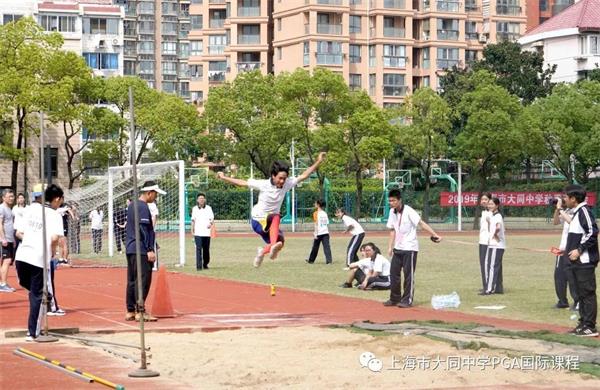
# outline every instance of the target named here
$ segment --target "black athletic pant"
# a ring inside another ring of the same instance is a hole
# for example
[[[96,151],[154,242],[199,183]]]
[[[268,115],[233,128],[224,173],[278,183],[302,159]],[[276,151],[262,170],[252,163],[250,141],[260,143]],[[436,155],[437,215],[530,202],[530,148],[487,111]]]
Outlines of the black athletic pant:
[[[138,298],[137,281],[137,277],[136,254],[127,254],[127,276],[126,299],[127,311],[130,312],[140,311],[137,305]],[[153,263],[148,261],[148,255],[141,255],[141,266],[143,297],[143,303],[146,299],[150,289],[152,278],[152,271]]]
[[[43,268],[34,266],[26,262],[16,261],[16,267],[20,285],[29,291],[29,304],[30,308],[28,320],[28,333],[33,337],[37,337],[41,331],[40,316],[42,308],[43,288]]]
[[[502,264],[504,249],[488,247],[485,262],[485,278],[484,291],[488,293],[503,293],[502,278]]]
[[[116,243],[117,251],[120,252],[122,251],[122,243],[124,249],[126,246],[126,230],[125,228],[115,227],[114,231]]]
[[[359,261],[357,254],[358,250],[359,250],[365,235],[365,233],[361,233],[353,236],[348,245],[347,250],[347,255],[346,264],[349,266],[353,262]]]
[[[579,321],[581,325],[591,328],[596,328],[597,310],[595,267],[586,267],[570,266],[573,272],[576,287],[579,300],[579,313],[580,317]]]
[[[578,301],[578,296],[573,273],[573,269],[570,266],[570,261],[566,254],[561,256],[557,256],[556,259],[554,274],[555,291],[558,299],[558,304],[565,306],[569,304],[567,296],[567,286],[575,305]]]
[[[416,267],[417,257],[418,252],[414,251],[394,250],[391,264],[390,275],[390,302],[412,305],[414,296],[414,286],[415,280],[414,275]],[[401,275],[404,271],[404,290],[402,291]]]
[[[94,253],[100,253],[102,249],[102,230],[100,229],[92,229],[93,250]]]
[[[487,252],[487,250],[488,246],[484,244],[479,244],[479,255],[480,267],[482,283],[482,290],[485,291],[486,289],[486,270],[485,263]]]
[[[318,254],[319,248],[322,242],[326,261],[326,265],[332,263],[332,260],[330,244],[330,234],[322,234],[324,235],[319,235],[314,238],[312,248],[308,260],[309,263],[314,263]]]
[[[195,240],[196,256],[196,269],[200,270],[207,267],[210,261],[210,243],[211,237],[207,236],[194,236]]]

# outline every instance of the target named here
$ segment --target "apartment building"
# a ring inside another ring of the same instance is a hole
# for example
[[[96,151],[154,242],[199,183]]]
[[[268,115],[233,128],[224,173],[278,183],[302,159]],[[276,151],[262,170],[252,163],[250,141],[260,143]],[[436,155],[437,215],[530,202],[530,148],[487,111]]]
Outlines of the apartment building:
[[[190,78],[188,59],[190,52],[190,45],[188,35],[192,27],[202,29],[202,25],[194,24],[190,14],[190,6],[196,1],[184,0],[114,0],[115,4],[123,5],[125,15],[124,26],[124,75],[138,76],[146,81],[150,87],[169,93],[176,94],[187,100],[191,97],[189,88]]]
[[[556,15],[571,5],[574,4],[575,0],[527,0],[526,4],[527,24],[526,32],[530,31],[550,18]]]

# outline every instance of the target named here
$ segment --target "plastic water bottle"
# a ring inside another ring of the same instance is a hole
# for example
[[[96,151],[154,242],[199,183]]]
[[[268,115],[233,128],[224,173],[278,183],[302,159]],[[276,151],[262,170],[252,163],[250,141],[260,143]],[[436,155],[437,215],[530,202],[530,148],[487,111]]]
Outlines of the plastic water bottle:
[[[460,305],[460,297],[455,291],[448,295],[436,295],[432,296],[431,300],[431,304],[433,308],[437,310],[447,308],[458,308]]]

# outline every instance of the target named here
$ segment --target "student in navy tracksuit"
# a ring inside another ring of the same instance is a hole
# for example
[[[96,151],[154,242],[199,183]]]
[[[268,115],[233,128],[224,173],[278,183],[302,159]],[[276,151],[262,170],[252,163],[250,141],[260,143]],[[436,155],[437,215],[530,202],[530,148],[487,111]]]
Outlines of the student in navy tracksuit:
[[[585,200],[587,191],[580,185],[570,185],[565,188],[566,198],[566,206],[573,210],[573,217],[569,227],[565,252],[571,261],[570,267],[573,273],[578,297],[580,319],[578,325],[570,332],[578,336],[591,337],[599,336],[596,328],[597,306],[595,269],[599,260],[598,237],[598,229],[595,218]]]

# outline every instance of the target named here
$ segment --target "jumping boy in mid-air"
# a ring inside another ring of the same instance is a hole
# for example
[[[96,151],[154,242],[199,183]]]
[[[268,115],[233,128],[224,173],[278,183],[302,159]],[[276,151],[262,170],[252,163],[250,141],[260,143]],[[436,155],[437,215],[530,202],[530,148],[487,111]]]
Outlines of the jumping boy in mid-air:
[[[324,161],[326,153],[321,152],[314,164],[307,169],[298,177],[288,177],[289,173],[289,167],[285,162],[279,161],[275,161],[272,166],[270,179],[262,180],[250,179],[246,181],[225,176],[222,172],[218,173],[217,177],[222,180],[235,185],[251,188],[259,191],[258,201],[252,210],[252,227],[255,232],[260,235],[267,245],[257,250],[257,254],[254,260],[254,266],[259,268],[267,252],[271,259],[275,259],[282,248],[284,243],[284,237],[279,228],[281,218],[280,213],[280,209],[286,194],[290,190],[301,182],[307,179],[320,165]]]

